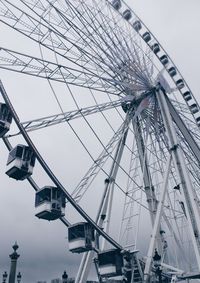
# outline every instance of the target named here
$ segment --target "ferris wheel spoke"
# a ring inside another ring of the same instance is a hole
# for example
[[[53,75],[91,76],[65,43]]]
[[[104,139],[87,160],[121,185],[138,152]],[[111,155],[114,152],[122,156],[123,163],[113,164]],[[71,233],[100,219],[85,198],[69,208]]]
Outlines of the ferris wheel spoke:
[[[52,51],[56,54],[67,59],[72,63],[72,67],[76,69],[78,68],[85,69],[94,75],[94,71],[99,72],[100,77],[105,76],[106,80],[112,84],[114,88],[113,93],[119,92],[119,89],[126,89],[133,88],[135,82],[137,90],[143,89],[145,84],[147,84],[147,77],[144,81],[144,78],[142,74],[145,70],[145,67],[138,68],[142,63],[138,55],[138,51],[135,49],[136,57],[130,61],[135,62],[136,68],[136,70],[134,65],[133,66],[132,74],[138,69],[138,75],[132,77],[132,84],[128,83],[128,81],[124,80],[120,80],[116,78],[116,73],[120,73],[122,71],[119,71],[110,64],[111,63],[107,64],[109,72],[104,68],[102,71],[102,66],[106,66],[105,59],[101,62],[101,67],[99,64],[99,61],[94,61],[95,55],[91,59],[91,54],[94,53],[92,49],[89,53],[84,46],[79,45],[67,38],[62,34],[50,25],[45,20],[45,24],[40,21],[38,21],[23,11],[19,10],[20,14],[19,18],[12,18],[12,9],[18,9],[13,5],[9,1],[5,0],[7,4],[10,8],[7,7],[9,13],[4,8],[2,14],[3,20],[2,21],[17,30],[34,40],[39,42],[41,45],[46,47]],[[69,55],[67,57],[68,50],[70,51],[73,47],[78,50],[78,54],[74,58]],[[83,55],[87,57],[87,62],[94,62],[92,69],[89,66],[80,60]],[[22,17],[28,18],[30,25],[25,25],[24,21],[22,21]],[[35,36],[32,32],[39,29],[40,35]],[[67,42],[71,42],[71,47],[65,45],[65,39],[67,39]],[[11,14],[11,24],[7,18],[7,15]],[[125,68],[125,72],[129,68],[127,67],[131,65],[125,60],[128,65]],[[65,50],[64,54],[61,49]],[[89,34],[85,34],[90,38]],[[127,42],[125,45],[127,50]],[[98,71],[99,65],[101,69]],[[65,14],[61,16],[66,17]],[[124,73],[124,66],[122,70]],[[100,81],[103,80],[101,77]],[[24,28],[24,24],[25,26],[26,30]],[[77,33],[78,28],[76,28]],[[112,60],[113,63],[115,60]],[[122,53],[124,53],[122,49]],[[119,56],[115,57],[115,59]]]
[[[106,161],[110,156],[112,160],[114,160],[111,154],[117,145],[120,140],[120,139],[124,133],[124,131],[128,129],[128,121],[131,117],[127,117],[127,118],[123,123],[119,129],[114,135],[108,144],[104,149],[100,155],[94,162],[94,163],[87,172],[73,192],[72,195],[77,202],[81,199],[91,184],[94,180],[99,171],[101,170],[106,174],[104,175],[109,176],[107,172],[103,169],[103,166]],[[128,178],[132,179],[131,180],[139,190],[141,187],[125,169],[119,164],[117,164],[118,168],[120,168]],[[139,202],[137,200],[123,190],[120,185],[113,180],[112,179],[112,183],[114,181],[115,186],[117,187],[130,198],[132,198],[134,201]],[[144,206],[146,210],[148,208]],[[134,116],[137,117],[137,114]],[[133,153],[132,151],[131,154]]]
[[[101,67],[104,66],[106,67],[102,70],[98,71],[99,66],[99,62],[95,60],[94,54],[99,55],[98,54],[103,50],[105,54],[105,48],[102,49],[101,45],[105,46],[105,39],[102,43],[102,35],[99,40],[95,40],[95,43],[98,43],[98,45],[95,46],[97,50],[95,54],[93,49],[95,48],[91,49],[90,45],[87,41],[80,44],[76,42],[71,42],[71,47],[65,46],[64,39],[66,37],[50,25],[50,33],[48,28],[46,33],[43,33],[42,40],[40,40],[40,44],[49,48],[52,44],[51,50],[62,56],[66,57],[68,53],[75,46],[75,50],[79,50],[80,57],[78,53],[72,61],[72,57],[70,57],[70,62],[77,64],[81,62],[82,55],[88,57],[87,62],[94,62],[94,65],[92,69],[87,68],[89,70],[93,72],[96,68],[101,77],[103,75],[112,78],[114,86],[119,88],[123,87],[123,89],[133,88],[134,83],[135,83],[137,90],[144,87],[145,84],[147,84],[147,78],[144,79],[142,73],[145,73],[145,62],[142,62],[140,56],[138,56],[139,49],[136,50],[135,47],[127,49],[127,39],[122,38],[125,43],[125,48],[121,50],[120,54],[131,54],[130,49],[135,50],[135,55],[132,61],[136,65],[133,69],[131,73],[132,77],[132,82],[130,86],[126,81],[117,79],[116,74],[121,76],[121,71],[127,73],[128,66],[125,67],[125,71],[121,63],[117,68],[112,66],[111,63],[115,62],[119,56],[115,55],[111,62],[106,63],[108,59],[108,54],[100,61]],[[98,26],[95,30],[93,26],[94,33],[96,32],[93,37],[93,33],[89,32],[81,37],[83,32],[82,30],[86,30],[86,23],[81,31],[75,24],[72,20],[68,19],[70,23],[70,27],[74,29],[77,34],[78,31],[78,41],[82,37],[85,41],[88,37],[94,44],[94,39],[96,35],[98,39],[99,33],[97,35]],[[65,47],[66,53],[61,55],[60,51],[60,46]],[[83,60],[81,66],[86,68],[86,65]],[[61,13],[62,17],[67,21],[66,16]],[[43,18],[46,25],[49,24],[45,18]],[[52,36],[55,32],[56,37],[52,38]],[[38,23],[40,25],[44,28],[44,24]],[[125,59],[125,62],[130,61],[130,59]],[[108,66],[109,73],[105,70]],[[42,13],[38,16],[43,17],[43,13]],[[69,43],[71,39],[67,38],[67,40]],[[121,31],[121,38],[124,31]],[[25,17],[30,17],[27,13]],[[118,39],[118,44],[122,41]],[[89,52],[85,50],[89,47]],[[122,70],[118,70],[118,68],[122,68]],[[138,73],[134,77],[134,73]],[[91,54],[94,56],[91,59]],[[31,24],[33,20],[31,17]],[[48,44],[44,45],[46,41]],[[100,48],[100,52],[98,52],[99,47]],[[100,47],[98,42],[100,41]],[[56,9],[58,8],[52,6]],[[140,54],[142,51],[140,49]],[[131,77],[129,73],[129,78]],[[58,42],[61,41],[61,44]],[[141,66],[144,64],[144,67]],[[63,38],[63,40],[60,39]]]
[[[64,22],[69,23],[70,23],[71,28],[77,33],[78,41],[83,41],[81,45],[76,42],[73,44],[79,46],[82,55],[80,56],[88,56],[89,60],[86,61],[86,64],[90,62],[91,64],[93,61],[94,68],[99,68],[99,71],[102,71],[108,75],[111,75],[107,72],[110,70],[110,66],[106,61],[100,54],[99,50],[105,52],[102,48],[100,44],[95,38],[94,36],[87,28],[82,22],[80,23],[84,26],[81,30],[78,26],[76,26],[74,22],[73,26],[71,20],[68,19],[65,14],[60,11],[57,7],[53,6],[53,7],[58,15],[62,18]],[[76,16],[76,18],[80,19],[80,17],[76,10],[74,10],[74,12]],[[84,52],[83,51],[80,46],[82,45],[85,47]],[[77,58],[77,61],[81,59]],[[94,44],[96,48],[93,47]],[[69,50],[73,49],[71,47]],[[87,53],[85,50],[87,50],[88,49]],[[93,54],[92,56],[90,55]]]
[[[100,82],[104,80],[103,76],[97,75],[96,73],[96,64],[92,68],[84,66],[80,63],[82,54],[86,54],[89,56],[88,63],[93,61],[90,54],[88,54],[83,48],[78,46],[73,42],[70,44],[79,50],[79,54],[74,59],[69,55],[68,57],[67,53],[68,47],[64,44],[65,37],[62,41],[63,35],[59,32],[55,33],[54,39],[51,34],[54,34],[54,30],[42,23],[23,11],[12,4],[6,0],[1,0],[0,4],[4,7],[0,7],[0,17],[2,22],[33,40],[37,42],[41,45],[47,48],[62,58],[67,59],[68,62],[70,62],[69,66],[78,72],[78,76],[81,76],[81,72],[90,73],[92,78],[93,74],[95,78],[97,76]],[[111,75],[107,73],[105,78],[108,83],[110,80],[112,90],[111,93],[118,94],[122,91],[118,88],[119,82],[113,79]],[[12,13],[12,9],[17,10],[19,16],[17,17],[13,11]],[[102,85],[101,91],[107,91],[107,89],[104,89],[104,85]],[[39,31],[39,34],[34,34],[35,30]],[[71,42],[68,38],[66,42]],[[25,17],[26,21],[21,20]],[[28,20],[29,24],[26,23]]]
[[[115,34],[113,29],[108,24],[105,29],[104,24],[105,23],[101,23],[97,20],[99,15],[103,15],[101,9],[101,5],[94,2],[93,6],[89,6],[88,3],[80,2],[76,2],[79,4],[75,6],[75,1],[71,2],[72,1],[65,1],[65,6],[60,4],[61,3],[56,3],[59,10],[57,11],[66,16],[67,12],[66,7],[70,7],[74,14],[74,16],[71,20],[71,22],[78,19],[81,24],[83,28],[81,29],[76,26],[76,30],[73,32],[76,33],[79,31],[77,38],[80,42],[82,40],[84,46],[84,43],[89,47],[87,42],[85,42],[86,38],[89,40],[89,44],[91,45],[91,43],[96,47],[95,50],[91,50],[96,54],[104,53],[108,59],[111,54],[107,53],[108,50],[112,54],[116,52],[115,49],[118,49],[118,45],[112,40],[113,46],[108,43],[108,37],[111,38],[109,33]],[[49,2],[51,1],[46,0],[52,8],[54,3]],[[102,47],[102,41],[105,46],[104,50]],[[119,39],[117,42],[120,46],[121,43]],[[115,53],[115,59],[119,59],[118,58]],[[81,38],[81,32],[83,35]],[[97,39],[94,37],[97,36]],[[21,1],[25,2],[24,0]],[[111,21],[108,22],[111,23]],[[84,32],[83,30],[84,27]]]
[[[130,59],[131,54],[130,54],[129,50],[125,48],[124,44],[126,41],[124,42],[124,37],[122,41],[122,33],[117,32],[117,28],[118,28],[117,22],[115,22],[115,26],[111,24],[111,20],[107,17],[105,15],[101,9],[101,7],[97,1],[94,1],[94,2],[98,8],[94,9],[98,13],[94,13],[92,9],[88,9],[88,6],[83,2],[81,3],[83,7],[84,11],[88,15],[89,19],[91,19],[89,23],[87,20],[86,24],[89,24],[92,29],[97,36],[100,40],[105,46],[105,50],[101,50],[105,53],[106,57],[111,56],[112,64],[116,64],[118,61],[121,65],[126,59]],[[126,38],[127,42],[130,38]],[[112,60],[115,59],[115,61]]]
[[[115,61],[120,57],[119,55],[124,54],[128,54],[126,49],[125,48],[121,49],[119,54],[118,56],[115,55],[114,57],[109,54],[105,51],[105,47],[109,46],[110,50],[112,45],[110,44],[108,45],[106,40],[104,38],[102,42],[102,37],[101,33],[97,32],[102,28],[102,26],[99,22],[99,25],[95,27],[95,23],[87,21],[82,15],[82,13],[80,16],[80,12],[77,12],[75,8],[77,8],[72,5],[72,3],[68,2],[68,5],[74,9],[74,13],[79,15],[75,17],[81,20],[80,21],[80,22],[83,27],[82,29],[76,26],[73,20],[68,19],[68,17],[66,20],[66,13],[62,12],[59,10],[57,11],[57,8],[53,6],[60,15],[67,21],[71,22],[70,26],[72,26],[76,32],[76,34],[78,30],[78,39],[83,38],[83,41],[87,39],[89,42],[83,42],[83,46],[85,46],[85,48],[89,48],[90,52],[88,53],[99,55],[97,54],[102,53],[107,56],[101,57],[101,61],[106,68],[106,66],[108,67],[109,75],[114,72],[115,74],[118,73],[120,74],[121,72],[122,71],[118,70],[112,66]],[[126,85],[121,79],[119,86],[128,87],[128,86],[127,82]],[[134,75],[132,78],[133,81],[131,86],[133,89],[133,82],[139,84],[140,80],[134,80]],[[118,39],[117,44],[119,47],[121,44],[121,40]],[[88,10],[86,6],[83,12],[88,13]],[[83,31],[84,30],[88,31],[87,34],[82,35]],[[104,34],[109,34],[107,33],[105,28],[105,30],[103,30]],[[130,61],[130,59],[125,59],[125,62]],[[140,60],[139,62],[134,63],[137,64],[141,64]],[[88,25],[90,26],[90,30],[88,30]],[[122,61],[119,66],[122,67]],[[95,47],[91,49],[91,45]],[[135,57],[133,61],[134,62],[136,62]],[[109,59],[109,63],[106,63],[108,59]],[[101,47],[105,45],[104,49]],[[143,73],[145,70],[145,68],[143,68]],[[73,45],[69,50],[68,51],[72,49]],[[93,19],[95,15],[92,15]],[[123,33],[124,32],[119,33],[122,35]],[[131,53],[129,47],[129,53]],[[142,81],[140,84],[143,85]],[[94,38],[97,37],[97,40]],[[139,57],[136,58],[139,60]],[[97,11],[100,13],[98,9]],[[98,22],[97,18],[96,22]],[[113,33],[113,31],[109,32]],[[125,40],[124,37],[123,40]],[[97,70],[98,72],[98,67]]]
[[[126,34],[121,30],[119,28],[118,34],[114,33],[115,38],[117,41],[117,45],[122,47],[119,51],[120,57],[124,60],[118,66],[118,70],[114,71],[119,74],[122,80],[126,80],[130,82],[130,89],[137,91],[144,91],[150,89],[146,86],[148,86],[150,82],[152,74],[149,73],[147,66],[149,65],[153,67],[152,59],[147,56],[144,59],[144,52],[140,44],[134,39],[130,36],[127,38]],[[105,29],[107,30],[108,28],[106,25]],[[117,22],[115,22],[115,23],[117,27]],[[124,58],[124,54],[126,55]],[[130,42],[129,40],[130,37]]]
[[[104,164],[115,148],[117,144],[124,132],[124,123],[123,123],[118,130],[111,139],[105,148],[99,156],[95,161],[94,163],[89,169],[80,182],[77,186],[72,193],[72,195],[77,202],[79,202],[82,197],[93,181],[98,173],[101,169]]]
[[[85,29],[87,30],[87,28],[88,24],[91,30],[92,28],[92,40],[96,36],[97,38],[94,43],[95,43],[97,48],[96,49],[100,51],[106,60],[108,60],[109,67],[110,71],[115,73],[115,77],[120,78],[121,73],[120,68],[118,71],[118,65],[116,65],[117,61],[121,62],[118,64],[122,65],[123,61],[123,57],[127,57],[128,55],[127,50],[124,49],[122,43],[116,34],[114,29],[111,29],[111,26],[107,25],[105,27],[105,23],[104,18],[100,23],[98,19],[98,15],[102,15],[102,13],[99,8],[96,13],[93,13],[93,10],[88,9],[88,8],[83,2],[82,4],[84,11],[85,14],[86,12],[89,18],[89,21],[85,20],[85,18],[83,22],[83,17],[80,16],[80,20],[82,20]],[[114,35],[116,40],[114,41],[111,37],[111,35]],[[100,49],[98,45],[98,41],[100,43]],[[122,54],[123,54],[122,59],[120,59],[121,55]],[[91,33],[89,30],[89,34]],[[104,46],[104,48],[101,47],[102,46]],[[95,21],[92,20],[95,19]]]
[[[121,100],[116,100],[118,101],[107,102],[109,103],[99,104],[94,106],[90,106],[85,108],[80,109],[66,112],[48,116],[32,120],[26,121],[21,123],[26,131],[29,132],[34,131],[51,126],[66,122],[67,121],[71,121],[71,120],[83,117],[108,110],[118,107],[121,105]],[[20,132],[16,132],[18,133],[9,134],[8,138],[9,137],[12,137],[20,134]]]
[[[106,53],[105,51],[101,46],[102,44],[95,40],[95,36],[89,31],[84,23],[80,21],[84,28],[79,28],[79,26],[75,24],[74,19],[75,18],[83,19],[77,16],[77,11],[68,3],[69,7],[72,7],[73,12],[75,15],[73,18],[67,17],[67,13],[63,12],[54,5],[48,1],[47,1],[51,10],[54,9],[59,18],[63,23],[66,27],[66,31],[62,35],[63,39],[67,39],[71,44],[72,46],[67,48],[66,46],[67,53],[74,51],[74,45],[81,55],[79,57],[78,53],[74,59],[75,63],[82,61],[83,62],[82,66],[84,67],[89,64],[91,64],[93,69],[97,69],[98,73],[102,73],[105,77],[106,74],[109,78],[111,76],[110,71],[110,63],[107,63],[106,60],[108,57],[108,53],[106,58],[100,57],[100,52]],[[72,41],[72,39],[65,36],[66,33],[69,33],[69,29],[67,26],[69,26],[77,36],[78,39],[76,41]],[[57,36],[61,36],[60,32],[51,26],[52,30],[54,30]],[[43,16],[44,13],[40,13],[39,15],[46,23],[46,19]],[[30,4],[25,4],[30,8],[31,8]],[[113,59],[109,61],[113,63]],[[56,47],[54,42],[54,48]],[[21,1],[24,3],[26,1]],[[85,32],[86,29],[86,34]],[[46,15],[46,11],[45,12]]]
[[[89,73],[71,68],[69,67],[45,60],[27,55],[7,49],[0,47],[0,68],[29,75],[43,78],[54,81],[80,86],[85,88],[89,88],[100,91],[105,91],[113,94],[114,91],[117,91],[114,88],[110,87],[110,83],[109,80],[103,78],[96,75],[94,76]],[[102,83],[100,81],[103,79]]]
[[[106,60],[107,58],[112,64],[115,62],[111,61],[114,57],[111,57],[113,53],[114,53],[116,57],[116,54],[115,48],[117,48],[117,45],[113,41],[114,46],[110,45],[109,44],[105,39],[105,35],[105,31],[102,27],[102,24],[98,22],[98,16],[100,13],[100,7],[97,9],[88,9],[88,6],[83,2],[78,5],[81,6],[81,11],[77,9],[77,8],[74,4],[69,2],[68,0],[67,4],[72,10],[76,16],[76,19],[78,19],[86,32],[83,37],[83,42],[84,40],[84,36],[87,36],[89,41],[88,43],[93,45],[95,48],[95,54],[98,53],[102,54],[103,57],[104,55]],[[82,17],[82,14],[86,15],[84,16],[86,17]],[[78,32],[81,32],[80,28]],[[93,20],[96,19],[96,22]],[[103,43],[104,45],[101,44]]]

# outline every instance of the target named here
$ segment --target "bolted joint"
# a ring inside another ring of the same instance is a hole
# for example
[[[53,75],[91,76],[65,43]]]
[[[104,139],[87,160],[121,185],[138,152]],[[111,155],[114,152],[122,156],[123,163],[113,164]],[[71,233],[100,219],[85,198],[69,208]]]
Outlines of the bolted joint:
[[[122,98],[121,102],[121,106],[124,112],[126,113],[132,109],[134,105],[135,99],[136,98],[132,95],[128,95],[126,96],[123,98]]]
[[[104,221],[106,217],[106,214],[101,214],[101,219]]]
[[[179,144],[177,144],[173,145],[170,149],[170,151],[176,151],[179,146]]]
[[[104,181],[105,184],[109,184],[110,183],[110,179],[108,178],[107,177]]]

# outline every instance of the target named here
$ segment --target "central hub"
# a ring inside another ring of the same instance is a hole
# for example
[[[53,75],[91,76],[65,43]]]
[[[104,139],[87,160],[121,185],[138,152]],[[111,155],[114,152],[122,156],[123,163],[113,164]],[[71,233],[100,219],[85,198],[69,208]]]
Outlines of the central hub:
[[[139,106],[142,101],[142,100],[146,98],[154,93],[154,89],[151,90],[151,91],[138,94],[131,95],[127,95],[121,99],[121,104],[122,108],[125,113],[130,110],[135,110]]]

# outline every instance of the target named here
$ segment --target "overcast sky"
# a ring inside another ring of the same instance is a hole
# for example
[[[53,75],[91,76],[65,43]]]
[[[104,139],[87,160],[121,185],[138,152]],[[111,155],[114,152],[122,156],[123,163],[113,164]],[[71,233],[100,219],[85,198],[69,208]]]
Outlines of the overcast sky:
[[[0,210],[1,228],[0,241],[1,245],[0,264],[0,274],[9,269],[10,262],[8,256],[10,254],[12,244],[17,240],[20,247],[19,250],[20,256],[17,270],[21,271],[23,278],[22,282],[34,283],[38,280],[49,280],[60,276],[65,269],[71,277],[75,275],[80,257],[68,253],[67,248],[67,231],[63,224],[58,221],[51,223],[40,221],[34,217],[34,191],[27,182],[17,182],[8,178],[4,173],[8,153],[3,143],[0,143],[1,160],[0,161]],[[167,0],[127,0],[127,2],[136,12],[155,35],[174,61],[180,70],[199,101],[200,101],[199,73],[200,59],[199,53],[200,47],[200,42],[199,38],[200,30],[200,20],[199,16],[200,6],[199,0]],[[18,106],[18,101],[22,92],[26,101],[30,101],[28,110],[20,108],[23,104],[22,100],[19,107],[25,117],[33,110],[31,95],[39,95],[38,104],[50,114],[55,113],[58,109],[51,108],[51,101],[48,100],[48,110],[47,110],[43,83],[38,82],[38,86],[34,88],[36,81],[21,75],[15,75],[11,73],[0,70],[0,75],[8,92],[17,94],[13,100]],[[6,32],[1,23],[0,35],[0,45],[12,49],[16,48],[20,50],[20,43]],[[84,168],[78,168],[71,172],[68,181],[68,185],[74,187],[78,180],[77,175],[85,172]],[[50,165],[54,168],[56,165],[62,171],[63,167],[69,171],[75,153],[71,152],[65,163],[58,164],[59,160]],[[52,160],[53,154],[51,151],[51,140],[47,140],[46,151],[49,152],[49,160]],[[82,158],[88,159],[80,150],[76,154]],[[73,138],[71,138],[69,146],[73,147]],[[26,49],[28,53],[30,47],[27,44]],[[76,127],[82,127],[77,123]],[[39,140],[36,135],[35,140]],[[59,176],[64,179],[63,175]]]

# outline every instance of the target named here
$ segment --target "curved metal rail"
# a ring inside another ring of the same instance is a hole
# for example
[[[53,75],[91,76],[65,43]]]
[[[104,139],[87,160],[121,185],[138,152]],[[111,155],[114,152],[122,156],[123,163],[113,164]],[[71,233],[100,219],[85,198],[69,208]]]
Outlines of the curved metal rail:
[[[22,125],[8,96],[1,81],[0,82],[0,90],[2,94],[4,100],[11,112],[16,124],[21,132],[22,135],[25,140],[31,149],[33,150],[38,161],[46,173],[52,181],[58,188],[62,190],[65,195],[66,198],[71,204],[87,222],[91,224],[98,233],[103,237],[111,244],[118,249],[122,249],[122,246],[120,245],[113,239],[100,228],[95,222],[76,202],[67,191],[54,174],[50,168],[44,160],[35,146],[30,138]]]

